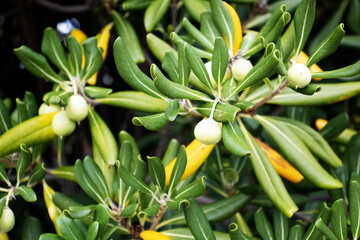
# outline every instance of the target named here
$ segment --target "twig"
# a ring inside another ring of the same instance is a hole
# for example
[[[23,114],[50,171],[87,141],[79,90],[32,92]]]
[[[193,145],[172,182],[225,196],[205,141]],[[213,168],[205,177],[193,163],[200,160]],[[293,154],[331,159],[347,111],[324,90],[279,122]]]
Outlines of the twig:
[[[160,222],[162,218],[164,213],[165,213],[166,207],[167,209],[166,205],[161,204],[160,207],[159,212],[151,226],[149,230],[153,231],[155,230],[157,226]]]

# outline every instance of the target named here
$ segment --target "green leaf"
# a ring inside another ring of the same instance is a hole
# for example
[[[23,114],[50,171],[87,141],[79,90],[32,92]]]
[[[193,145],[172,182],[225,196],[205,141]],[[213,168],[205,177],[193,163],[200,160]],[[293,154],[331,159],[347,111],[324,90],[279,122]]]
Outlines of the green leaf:
[[[199,56],[194,50],[192,46],[188,44],[186,44],[185,49],[186,54],[186,58],[192,70],[200,81],[209,89],[213,90],[213,86],[212,86],[210,78],[206,69],[205,65],[202,60]]]
[[[20,147],[20,155],[18,159],[16,164],[17,182],[17,186],[19,186],[20,182],[29,166],[32,160],[31,154],[27,148],[25,144],[21,144]]]
[[[158,67],[154,64],[152,64],[150,72],[151,70],[152,74],[155,78],[154,80],[156,88],[161,92],[170,98],[175,99],[186,99],[198,101],[204,101],[209,102],[213,101],[209,98],[209,96],[200,91],[194,90],[180,84],[176,83],[173,82],[169,80],[163,75]]]
[[[150,176],[153,183],[158,186],[163,190],[165,189],[165,171],[164,166],[159,158],[155,157],[148,157],[148,171]]]
[[[348,165],[351,172],[352,173],[355,175],[360,175],[360,162],[357,160],[360,159],[360,133],[357,133],[356,135],[352,137],[348,144],[347,144],[343,159]]]
[[[40,240],[63,240],[65,239],[56,234],[48,233],[44,233],[46,234],[42,234],[39,239]]]
[[[63,79],[58,75],[55,72],[51,67],[44,56],[35,52],[26,46],[21,46],[21,47],[14,50],[14,52],[24,65],[26,69],[34,75],[38,77],[52,82],[61,85],[63,84]]]
[[[290,228],[289,237],[288,239],[297,240],[301,240],[303,239],[304,231],[304,227],[300,224],[296,224],[294,225]]]
[[[284,122],[286,126],[302,140],[302,141],[310,150],[312,152],[333,167],[337,168],[341,166],[342,162],[333,150],[325,139],[315,130],[306,124],[299,121],[293,120],[286,118],[275,117],[274,119]]]
[[[298,209],[288,193],[280,177],[277,173],[274,168],[265,154],[258,145],[240,121],[240,128],[244,135],[247,143],[249,147],[251,154],[251,159],[252,165],[258,180],[264,191],[274,204],[285,216],[290,217],[295,213]]]
[[[140,153],[139,149],[135,140],[130,134],[125,131],[121,130],[123,131],[120,131],[119,136],[120,146],[122,147],[124,142],[126,141],[130,143],[132,147],[132,158],[130,162],[135,162],[137,159]]]
[[[231,223],[229,226],[229,231],[230,239],[233,240],[248,240],[255,239],[248,236],[240,230],[240,229],[236,223]]]
[[[267,240],[271,240],[275,239],[274,232],[269,220],[268,219],[266,216],[264,211],[263,208],[261,208],[255,212],[255,225],[258,232],[262,238],[262,239]]]
[[[155,35],[151,33],[148,33],[146,37],[147,43],[149,48],[155,57],[161,62],[162,62],[165,56],[166,52],[170,51],[174,54],[175,58],[178,58],[178,54],[176,50],[173,48],[167,43]],[[173,34],[172,32],[171,36]]]
[[[102,203],[106,197],[100,191],[97,186],[90,178],[86,172],[84,168],[83,164],[81,160],[77,160],[75,164],[75,173],[76,181],[87,194],[88,195],[98,203]]]
[[[41,50],[44,55],[60,70],[64,72],[69,77],[71,76],[70,69],[70,67],[67,60],[64,49],[56,32],[53,28],[49,27],[44,30],[44,33],[41,46]]]
[[[31,171],[27,185],[29,186],[30,184],[39,182],[40,181],[45,177],[47,173],[44,167],[44,163],[40,163],[42,164],[39,164]]]
[[[71,68],[71,72],[73,76],[75,76],[80,80],[82,76],[81,77],[82,65],[82,50],[80,45],[77,41],[73,36],[69,36],[66,40],[69,53],[69,63]]]
[[[35,95],[32,92],[26,91],[24,95],[24,99],[23,100],[26,106],[27,114],[28,112],[28,117],[30,118],[34,117],[38,115],[38,108]]]
[[[173,240],[182,240],[186,239],[189,240],[194,240],[196,239],[193,235],[191,231],[187,228],[173,228],[175,229],[171,229],[164,231],[160,232],[162,233],[169,237]],[[218,240],[230,240],[229,235],[225,233],[221,232],[218,232],[214,231],[215,238]]]
[[[259,121],[264,128],[287,158],[288,161],[298,170],[303,174],[306,179],[307,179],[315,185],[322,188],[331,189],[341,188],[343,184],[326,172],[314,157],[304,143],[285,125],[280,122],[268,118],[257,115],[255,118]]]
[[[345,33],[344,29],[344,24],[341,24],[331,32],[327,38],[326,38],[321,42],[319,44],[316,48],[315,52],[311,54],[306,64],[306,66],[311,66],[316,63],[325,58],[329,55],[336,51],[336,50],[339,45],[341,40]]]
[[[74,169],[75,169],[73,165],[63,167],[54,169],[50,171],[49,172],[49,173],[61,178],[69,181],[76,182],[75,174],[74,173]]]
[[[340,78],[356,76],[356,75],[360,74],[360,60],[353,64],[339,69],[329,71],[325,71],[316,73],[312,73],[312,78],[320,78],[327,79]],[[357,83],[352,83],[355,84]]]
[[[201,19],[200,30],[207,38],[211,43],[218,37],[221,37],[221,34],[216,26],[214,21],[210,12],[203,12],[200,17]]]
[[[234,25],[231,16],[229,12],[221,0],[209,0],[210,4],[212,16],[215,23],[217,27],[221,31],[224,36],[228,46],[229,46],[232,53],[232,49],[234,41]]]
[[[99,223],[95,221],[91,223],[88,229],[88,231],[86,237],[87,240],[95,240],[98,233]]]
[[[100,238],[103,234],[104,233],[109,221],[109,216],[108,209],[103,206],[102,204],[98,204],[95,209],[94,215],[94,219],[93,220],[98,222],[99,224],[98,230],[97,233],[97,237]]]
[[[186,47],[187,43],[184,41],[177,41],[175,38],[175,41],[174,41],[177,47],[178,51],[178,71],[179,75],[178,82],[179,83],[184,86],[187,86],[188,84],[191,70],[187,60],[186,57]]]
[[[172,139],[171,139],[167,147],[162,159],[162,162],[165,168],[174,158],[175,158],[177,154],[179,149],[179,145],[178,141],[174,138]]]
[[[277,240],[286,240],[288,239],[289,231],[289,222],[285,215],[284,215],[279,211],[276,209],[274,209],[273,214],[273,222],[274,228],[273,226],[275,238]]]
[[[9,130],[11,127],[11,122],[9,112],[2,99],[0,99],[0,133],[1,135],[5,132]]]
[[[159,114],[150,115],[142,117],[135,117],[132,119],[132,123],[137,126],[143,126],[147,129],[151,131],[157,131],[163,128],[168,122],[168,120],[165,114],[166,113],[157,113]]]
[[[8,186],[11,186],[11,182],[10,182],[6,172],[2,163],[0,163],[0,180],[4,181]]]
[[[350,29],[354,32],[358,34],[360,33],[360,29],[359,26],[360,22],[359,17],[360,17],[359,12],[360,4],[358,0],[351,0],[350,6],[348,10],[347,17],[347,22],[349,26]]]
[[[179,81],[178,64],[177,60],[174,55],[171,51],[169,51],[165,53],[165,56],[162,62],[162,69],[164,69],[172,81],[175,82],[180,83]]]
[[[43,231],[43,227],[42,222],[38,219],[34,217],[30,216],[26,216],[23,224],[24,224],[22,229],[21,236],[21,240],[34,239],[39,239],[40,236]]]
[[[209,204],[203,205],[201,208],[209,222],[213,223],[221,221],[230,217],[234,215],[238,211],[246,205],[253,197],[240,193],[232,196],[228,198],[222,199]],[[175,214],[167,219],[162,221],[157,227],[158,229],[164,226],[171,225],[186,224],[183,212]]]
[[[81,80],[81,81],[85,81],[91,77],[97,72],[98,72],[103,62],[102,54],[101,53],[97,45],[97,39],[96,37],[92,37],[85,40],[82,45],[84,50],[85,61],[85,65],[83,71],[84,71],[84,75]]]
[[[80,230],[74,221],[74,220],[64,216],[60,216],[57,221],[58,223],[59,228],[62,235],[66,240],[83,240],[84,238]]]
[[[206,189],[204,181],[205,181],[206,177],[204,176],[178,190],[175,196],[175,199],[184,199],[195,198],[201,195],[205,190]]]
[[[94,161],[91,157],[87,156],[84,159],[84,164],[83,162],[84,169],[94,184],[96,185],[100,192],[102,196],[109,197],[110,197],[110,195],[108,187],[104,176],[101,171],[99,167]]]
[[[155,27],[161,19],[162,19],[170,5],[171,0],[154,0],[146,10],[145,13],[144,18],[144,22],[145,28],[147,32],[151,32]]]
[[[188,200],[184,199],[169,199],[166,203],[168,208],[173,211],[176,212],[180,210],[181,205],[188,206],[190,205],[190,202]],[[183,215],[183,219],[185,223],[184,224],[186,223],[184,216]]]
[[[315,225],[318,230],[328,239],[331,240],[338,240],[338,239],[335,235],[328,227],[323,221],[320,217],[319,219],[316,220]]]
[[[137,208],[138,210],[139,204],[140,203],[134,203],[129,205],[123,209],[120,215],[122,217],[127,217],[131,216],[136,213]]]
[[[187,33],[188,33],[201,45],[208,51],[213,52],[214,47],[213,42],[214,41],[209,41],[209,39],[204,35],[203,35],[201,31],[200,31],[193,25],[191,23],[187,18],[184,18],[183,21],[184,28],[186,29]]]
[[[323,137],[325,139],[330,140],[336,137],[337,136],[347,128],[349,124],[349,118],[348,114],[344,112],[338,115],[329,121],[319,132]]]
[[[220,37],[219,37],[215,39],[215,41],[213,54],[212,61],[212,75],[214,79],[218,86],[221,86],[222,83],[226,73],[228,65],[229,55],[226,44],[225,44],[224,40]]]
[[[37,199],[37,197],[34,191],[30,188],[26,186],[23,185],[17,188],[16,189],[16,193],[20,194],[23,198],[25,201],[30,202],[35,202]]]
[[[190,16],[198,22],[200,22],[201,17],[202,13],[209,11],[210,11],[210,6],[208,1],[206,0],[184,0],[183,2],[187,11],[189,12]]]
[[[18,98],[16,98],[16,105],[17,119],[17,123],[19,124],[25,121],[29,118],[25,103],[26,102],[24,102]]]
[[[312,95],[320,91],[321,89],[321,87],[315,84],[310,84],[305,87],[303,88],[298,88],[291,86],[287,86],[296,92],[306,95]]]
[[[317,221],[317,220],[322,219],[322,220],[326,225],[330,222],[330,218],[331,210],[326,204],[325,201],[320,207],[319,212],[316,218],[309,227],[307,231],[303,240],[316,240],[320,239],[321,235],[321,234],[315,225]]]
[[[118,37],[114,43],[114,49],[115,63],[118,71],[122,79],[133,88],[143,92],[153,97],[158,98],[166,99],[155,87],[153,81],[143,73],[132,59],[130,54],[127,50],[127,48],[124,42],[121,37]]]
[[[194,236],[197,240],[215,240],[215,236],[207,219],[204,213],[195,200],[190,200],[190,206],[185,207],[184,210],[185,218],[190,230]]]
[[[2,197],[1,199],[0,197],[0,214],[1,216],[6,202],[6,197]]]
[[[358,239],[360,235],[360,182],[358,178],[359,177],[352,177],[350,181],[349,182],[349,206],[348,204],[350,219],[350,225],[353,238],[354,239]]]
[[[124,168],[126,167],[121,166],[119,169],[120,175],[123,181],[130,186],[144,193],[148,194],[153,195],[153,193],[146,183],[140,179],[137,178],[136,175],[128,171],[129,170]]]
[[[85,94],[90,97],[93,98],[105,98],[109,96],[109,94],[111,94],[113,90],[110,88],[106,88],[94,86],[86,86],[84,89]]]
[[[347,224],[346,215],[345,204],[344,199],[338,199],[338,200],[334,202],[331,208],[331,222],[332,230],[335,234],[338,240],[346,240],[347,238]]]
[[[276,8],[276,10],[272,13],[270,18],[261,29],[258,35],[259,37],[268,35],[275,27],[279,20],[286,11],[287,6],[284,4],[285,5],[280,5],[280,6]]]
[[[295,61],[304,47],[313,25],[315,17],[316,1],[314,0],[303,0],[297,8],[294,15],[295,31]]]
[[[165,113],[166,118],[170,121],[174,121],[176,119],[178,112],[179,114],[180,109],[179,100],[175,99],[177,100],[171,100],[167,106]]]
[[[219,122],[233,122],[237,114],[239,113],[240,109],[230,104],[226,103],[222,104],[220,103],[216,105],[214,113],[214,119]],[[213,105],[213,103],[206,103],[198,107],[195,107],[196,111],[207,117],[209,117],[210,116]]]
[[[137,64],[141,63],[145,61],[145,56],[144,56],[140,42],[135,30],[131,23],[123,16],[117,12],[116,11],[112,11],[112,16],[114,20],[116,30],[118,34],[122,39],[127,47],[128,50],[133,61]]]
[[[89,108],[89,112],[88,116],[90,127],[90,128],[92,139],[97,147],[100,153],[104,160],[107,164],[114,165],[117,158],[118,151],[117,149],[117,145],[114,136],[113,136],[111,131],[107,125],[96,112],[93,108]]]
[[[222,138],[225,146],[228,151],[229,151],[233,154],[241,157],[245,155],[250,155],[250,151],[245,139],[244,135],[241,131],[238,124],[236,122],[232,123],[231,122],[227,122],[222,125]]]
[[[111,94],[105,98],[97,99],[93,101],[117,107],[129,109],[137,111],[145,112],[154,113],[164,112],[168,104],[162,99],[156,98],[146,94],[142,92],[134,91],[122,91],[116,92]]]
[[[141,10],[146,8],[154,1],[152,0],[125,0],[122,4],[122,9],[125,11],[137,10]]]
[[[92,215],[93,211],[94,211],[95,205],[88,205],[84,206],[69,206],[67,210],[66,208],[64,211],[65,216],[68,216],[74,219],[82,219],[91,215]]]
[[[176,161],[172,171],[171,174],[168,193],[170,197],[173,190],[175,190],[176,187],[180,181],[185,171],[185,170],[187,163],[187,157],[184,145],[180,146],[180,147],[178,152]]]

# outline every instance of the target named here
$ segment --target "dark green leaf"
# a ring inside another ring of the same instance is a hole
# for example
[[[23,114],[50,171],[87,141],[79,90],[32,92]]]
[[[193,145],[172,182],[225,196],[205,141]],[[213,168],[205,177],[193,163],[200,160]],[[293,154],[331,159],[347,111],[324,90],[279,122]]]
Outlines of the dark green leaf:
[[[95,207],[95,205],[87,205],[85,206],[71,206],[67,208],[69,209],[64,210],[64,215],[70,217],[74,219],[81,219],[86,217],[92,215]]]
[[[32,92],[26,91],[24,95],[24,99],[23,100],[26,106],[27,111],[28,115],[29,119],[30,118],[34,117],[38,115],[38,108],[35,95]]]
[[[76,180],[74,172],[74,165],[70,165],[63,167],[54,169],[50,171],[49,172],[49,173],[61,178],[69,181],[76,182]]]
[[[96,185],[99,190],[101,195],[106,197],[110,197],[109,190],[104,176],[101,171],[101,170],[91,157],[87,156],[86,156],[84,160],[84,164],[83,165],[85,170],[87,174],[95,185]]]
[[[109,221],[109,215],[108,211],[102,204],[98,204],[95,209],[94,215],[94,219],[93,220],[98,222],[99,224],[97,236],[99,238],[102,236],[106,228]]]
[[[98,233],[99,223],[95,221],[91,223],[88,229],[87,235],[86,236],[86,240],[95,240]]]
[[[211,44],[217,37],[221,37],[221,34],[216,26],[214,21],[210,12],[203,12],[201,15],[201,19],[200,30],[207,38],[210,42]]]
[[[170,179],[169,188],[168,192],[170,197],[173,190],[175,190],[175,189],[177,185],[180,181],[182,177],[186,167],[187,163],[187,157],[184,144],[181,146],[180,147],[177,156],[177,157],[173,170],[172,170]]]
[[[288,239],[289,231],[289,222],[285,215],[284,215],[279,211],[276,209],[274,209],[273,214],[273,226],[275,237],[276,240],[286,240]]]
[[[24,199],[25,201],[30,202],[35,202],[37,199],[37,197],[34,191],[30,188],[26,186],[23,185],[21,186],[16,189],[16,193],[20,194]]]
[[[122,166],[119,168],[120,174],[120,175],[123,181],[130,186],[144,193],[152,195],[153,193],[151,190],[144,181],[137,178],[135,174],[131,173],[128,169],[124,169],[126,168]]]
[[[61,233],[63,237],[67,240],[84,240],[84,238],[80,230],[74,221],[74,220],[64,216],[60,216],[57,221],[58,226]]]
[[[64,49],[56,32],[53,28],[49,27],[45,29],[42,41],[41,48],[42,53],[60,70],[67,74],[68,78],[69,77],[71,76],[70,67],[67,60]]]
[[[339,69],[329,71],[325,71],[316,73],[312,73],[312,77],[315,78],[331,79],[336,78],[351,77],[360,74],[360,60],[353,64]]]
[[[191,23],[187,18],[184,18],[183,21],[184,28],[186,29],[187,33],[188,33],[201,45],[208,51],[213,52],[214,47],[213,42],[214,41],[209,41],[209,39],[193,25]]]
[[[138,210],[139,204],[140,203],[133,203],[135,204],[131,204],[125,207],[122,211],[120,215],[122,217],[129,217],[136,213],[137,208]]]
[[[29,118],[28,111],[27,111],[25,102],[21,100],[18,98],[16,98],[16,105],[17,119],[17,123],[19,124],[25,121]]]
[[[177,100],[174,100],[170,101],[166,108],[165,114],[166,118],[170,121],[174,121],[176,118],[177,114],[178,114],[180,109],[179,100],[175,99]]]
[[[69,53],[69,61],[72,75],[77,77],[77,79],[81,79],[82,61],[82,50],[80,45],[77,41],[73,36],[69,36],[66,40]]]
[[[24,221],[22,230],[21,235],[21,240],[38,239],[43,231],[43,227],[42,222],[38,219],[34,217],[30,216],[26,216]]]
[[[162,233],[169,237],[173,240],[182,240],[187,239],[192,240],[196,240],[191,231],[187,228],[176,228],[172,229],[161,232]],[[226,233],[214,231],[215,238],[218,240],[229,240],[229,235]],[[190,0],[193,1],[195,0]]]
[[[267,240],[274,240],[275,238],[272,226],[271,226],[270,222],[266,216],[264,211],[263,208],[261,208],[255,212],[255,225],[258,232],[262,238],[262,239]]]
[[[84,93],[85,91],[86,95],[92,98],[105,98],[109,96],[109,94],[111,94],[113,90],[110,88],[106,88],[94,86],[87,86],[84,89]]]
[[[194,236],[197,240],[215,240],[215,236],[207,219],[204,213],[200,207],[196,202],[195,200],[190,200],[190,206],[186,206],[184,209],[185,218],[188,226],[189,226],[190,230]]]
[[[178,141],[174,138],[172,139],[171,139],[163,156],[162,161],[165,168],[176,156],[179,149],[179,145]]]
[[[147,32],[151,32],[155,27],[161,19],[162,19],[170,5],[171,0],[154,0],[146,10],[145,13],[144,18],[144,22],[145,28]]]
[[[74,207],[82,207],[83,205],[69,197],[59,192],[54,192],[54,193],[52,196],[52,200],[56,206],[62,210],[68,209]]]
[[[63,240],[65,239],[56,234],[48,233],[44,233],[46,234],[42,234],[39,239],[40,240]]]
[[[325,201],[321,206],[319,210],[319,212],[316,218],[313,222],[309,227],[303,239],[304,240],[318,240],[321,236],[321,234],[315,225],[317,221],[317,220],[322,219],[322,220],[326,225],[330,222],[330,218],[331,210],[326,204]]]
[[[184,41],[176,41],[175,39],[175,43],[177,47],[178,51],[178,68],[179,78],[177,82],[184,86],[187,86],[189,81],[190,73],[190,67],[186,58],[186,53],[185,48],[187,43]]]
[[[132,123],[137,126],[143,126],[147,129],[153,131],[157,131],[163,128],[167,124],[168,120],[165,114],[166,113],[157,113],[159,114],[150,115],[142,117],[135,117],[132,119]]]
[[[328,239],[331,240],[338,240],[338,239],[335,235],[328,227],[323,221],[320,217],[319,219],[316,220],[315,225],[318,230]]]
[[[230,104],[226,103],[222,104],[218,103],[215,108],[215,110],[213,116],[214,119],[219,122],[233,122],[240,109]],[[198,112],[207,117],[209,117],[214,103],[205,103],[205,104],[195,108]]]
[[[346,240],[347,238],[347,228],[345,204],[344,199],[338,199],[338,200],[334,202],[331,208],[331,222],[332,230],[336,236],[338,240]]]
[[[230,239],[233,240],[249,240],[254,239],[248,236],[240,230],[240,229],[236,223],[231,223],[229,226],[229,231]]]
[[[9,112],[2,99],[0,99],[0,134],[2,134],[7,131],[11,128],[11,122]]]
[[[348,209],[349,207],[350,222],[351,230],[353,238],[354,239],[358,239],[360,235],[360,182],[358,177],[352,177],[350,181],[349,182],[349,204]]]
[[[127,0],[122,3],[122,9],[125,11],[137,10],[141,10],[146,8],[154,1],[152,0]]]
[[[342,113],[332,119],[326,124],[324,128],[322,128],[319,132],[323,137],[325,139],[330,140],[334,138],[340,134],[343,130],[347,128],[349,124],[349,116],[346,114],[348,113]]]
[[[187,185],[178,190],[176,194],[175,199],[184,199],[195,198],[201,195],[205,190],[206,189],[205,186],[204,182],[206,177],[204,176],[189,184]]]
[[[20,156],[17,161],[16,165],[17,177],[17,186],[19,186],[20,182],[32,160],[31,154],[25,145],[26,144],[21,144],[20,147]]]
[[[198,22],[200,22],[200,20],[202,13],[209,11],[210,11],[210,9],[209,2],[206,0],[184,0],[183,2],[187,11],[188,11],[192,18],[193,18]]]
[[[222,86],[221,85],[225,76],[228,65],[228,59],[229,55],[226,44],[225,43],[223,39],[224,38],[219,37],[215,39],[215,41],[213,54],[212,63],[212,75],[214,79],[218,86]]]
[[[103,62],[102,54],[101,53],[97,45],[97,39],[96,37],[92,37],[85,40],[82,45],[84,49],[85,62],[84,71],[84,75],[81,80],[81,81],[85,81],[94,75],[100,68]]]
[[[10,182],[6,172],[4,168],[2,163],[0,163],[0,180],[4,181],[8,186],[11,186],[11,182]]]
[[[244,135],[241,131],[238,124],[236,122],[232,123],[228,122],[223,124],[222,129],[222,138],[225,146],[228,151],[237,156],[239,156],[250,155],[250,151],[245,139]]]
[[[174,55],[171,51],[169,51],[165,53],[165,56],[162,62],[162,69],[164,69],[172,81],[175,82],[180,83],[179,78],[178,68],[178,64],[177,60]]]
[[[304,231],[304,227],[300,224],[296,224],[294,225],[290,228],[289,237],[288,239],[297,240],[301,240],[303,239]]]
[[[159,158],[155,157],[148,157],[148,171],[150,176],[153,183],[158,186],[163,190],[164,190],[165,186],[165,171],[164,166]]]

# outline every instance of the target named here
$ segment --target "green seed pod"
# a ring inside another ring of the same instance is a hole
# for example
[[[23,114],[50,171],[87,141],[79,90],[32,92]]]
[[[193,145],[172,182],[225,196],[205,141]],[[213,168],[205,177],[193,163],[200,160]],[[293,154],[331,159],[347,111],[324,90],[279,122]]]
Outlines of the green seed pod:
[[[39,107],[38,114],[41,115],[47,114],[49,113],[59,111],[61,109],[59,105],[56,105],[52,104],[48,105],[44,103]]]
[[[15,225],[15,218],[13,212],[10,208],[6,206],[6,207],[3,208],[3,210],[2,214],[0,218],[0,233],[6,233],[13,229],[14,225]]]
[[[218,122],[211,118],[207,118],[209,119],[204,119],[202,120],[196,125],[194,130],[194,134],[197,140],[206,145],[209,145],[218,143],[221,139],[222,135],[221,130],[221,128]]]
[[[66,136],[70,134],[74,131],[76,126],[75,122],[68,118],[66,113],[65,111],[61,111],[55,115],[52,121],[52,129],[55,134],[59,136]]]
[[[295,63],[289,68],[287,78],[289,85],[290,86],[296,88],[303,88],[307,86],[311,81],[311,73],[309,69],[304,65],[300,63]]]
[[[80,121],[84,119],[88,114],[88,108],[86,100],[81,96],[79,95],[73,95],[68,99],[68,103],[66,107],[66,111],[67,117],[74,121]]]
[[[253,67],[252,63],[250,61],[243,58],[239,58],[241,59],[236,59],[232,65],[231,68],[232,73],[235,79],[240,82],[241,81],[243,80],[248,73]]]

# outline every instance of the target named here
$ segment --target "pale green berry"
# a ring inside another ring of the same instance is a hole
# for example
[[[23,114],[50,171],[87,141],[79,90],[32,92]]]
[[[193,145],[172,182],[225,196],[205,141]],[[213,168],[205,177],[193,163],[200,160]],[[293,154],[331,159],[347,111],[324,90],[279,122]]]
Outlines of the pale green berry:
[[[231,67],[232,74],[237,81],[241,82],[253,67],[252,63],[250,61],[243,58],[239,58],[241,59],[236,59],[233,63]]]
[[[0,217],[0,233],[6,233],[13,229],[13,228],[15,224],[15,218],[12,210],[7,206],[6,205],[3,209],[2,215]]]
[[[48,105],[44,103],[39,107],[38,114],[41,115],[42,115],[58,111],[62,108],[58,105],[56,105],[52,104]]]
[[[72,95],[68,100],[68,102],[66,108],[66,113],[68,117],[74,121],[80,121],[87,117],[88,111],[88,106],[86,101],[82,96],[78,95]]]
[[[289,69],[288,71],[287,78],[289,86],[296,88],[303,88],[307,86],[311,81],[311,73],[309,69],[304,65],[300,63],[294,63]]]
[[[207,118],[209,119],[204,119],[199,122],[195,127],[194,132],[195,138],[202,143],[206,145],[210,145],[218,143],[221,139],[222,135],[221,130],[221,128],[218,122],[211,118]]]
[[[74,121],[68,118],[66,112],[64,111],[60,111],[62,112],[58,112],[53,118],[52,123],[52,129],[55,134],[59,136],[66,136],[72,133],[75,129],[76,125]]]
[[[213,87],[217,87],[217,84],[214,79],[212,73],[212,61],[208,61],[210,62],[205,63],[205,66],[208,74],[210,78],[211,83]]]

